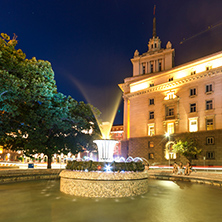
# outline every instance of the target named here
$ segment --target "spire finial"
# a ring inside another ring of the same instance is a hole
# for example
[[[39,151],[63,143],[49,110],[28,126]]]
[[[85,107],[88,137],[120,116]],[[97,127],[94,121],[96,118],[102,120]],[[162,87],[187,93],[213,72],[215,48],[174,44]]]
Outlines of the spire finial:
[[[156,19],[155,15],[156,5],[154,5],[153,16],[154,14],[153,23],[153,37],[156,37]]]

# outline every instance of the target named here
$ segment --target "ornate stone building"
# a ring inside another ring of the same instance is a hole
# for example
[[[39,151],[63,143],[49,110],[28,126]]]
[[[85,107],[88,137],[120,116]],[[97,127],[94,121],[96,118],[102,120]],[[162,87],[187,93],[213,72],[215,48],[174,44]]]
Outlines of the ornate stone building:
[[[121,149],[121,142],[123,138],[124,134],[123,127],[123,125],[113,125],[110,132],[111,139],[113,139],[119,142],[115,145],[114,150],[114,158],[116,157],[120,157],[122,156]]]
[[[129,156],[139,156],[148,159],[151,164],[168,164],[174,161],[184,161],[186,160],[171,151],[172,144],[178,139],[187,137],[195,137],[198,141],[199,147],[202,151],[192,163],[198,165],[222,165],[222,51],[210,55],[184,64],[179,66],[174,67],[174,49],[169,41],[165,48],[161,48],[161,41],[156,35],[156,20],[154,16],[153,25],[153,37],[149,40],[147,52],[141,54],[136,50],[131,61],[133,65],[133,76],[125,79],[119,86],[123,92],[124,104],[124,138],[122,142],[122,152]]]

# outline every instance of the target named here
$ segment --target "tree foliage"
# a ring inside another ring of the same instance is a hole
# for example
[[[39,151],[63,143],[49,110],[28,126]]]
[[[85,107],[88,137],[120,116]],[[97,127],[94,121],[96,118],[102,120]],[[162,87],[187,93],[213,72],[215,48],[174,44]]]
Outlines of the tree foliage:
[[[58,93],[51,64],[47,61],[33,59],[27,59],[25,53],[20,49],[16,50],[17,41],[15,35],[12,40],[7,34],[1,34],[0,41],[0,112],[0,134],[1,144],[12,150],[23,150],[26,155],[31,155],[37,153],[43,153],[48,156],[48,167],[51,167],[51,158],[54,153],[62,153],[66,154],[71,151],[74,154],[79,151],[85,146],[89,146],[94,137],[98,135],[99,129],[89,104],[78,102],[69,96],[67,97],[61,93]]]
[[[174,153],[182,154],[185,157],[191,162],[196,156],[202,152],[202,150],[198,148],[198,143],[196,139],[190,136],[188,137],[187,137],[183,140],[179,140],[174,144],[172,148]]]

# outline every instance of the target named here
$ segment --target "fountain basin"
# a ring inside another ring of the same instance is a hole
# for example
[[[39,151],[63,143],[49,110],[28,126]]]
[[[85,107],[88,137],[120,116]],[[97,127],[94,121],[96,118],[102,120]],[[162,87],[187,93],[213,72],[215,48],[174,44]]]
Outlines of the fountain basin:
[[[135,196],[145,194],[148,190],[148,174],[146,171],[140,172],[95,172],[97,171],[91,172],[77,171],[63,170],[60,174],[60,191],[70,195],[85,197],[96,198],[100,197],[105,198],[111,198]]]

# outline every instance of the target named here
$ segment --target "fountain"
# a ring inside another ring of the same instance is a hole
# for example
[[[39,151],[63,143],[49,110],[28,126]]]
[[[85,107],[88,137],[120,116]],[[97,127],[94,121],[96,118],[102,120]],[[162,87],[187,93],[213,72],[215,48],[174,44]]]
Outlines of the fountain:
[[[106,172],[100,171],[83,171],[77,170],[73,171],[69,170],[65,170],[60,173],[60,191],[70,195],[86,197],[95,198],[101,197],[106,198],[115,198],[135,196],[145,194],[148,190],[148,174],[144,171],[140,172],[128,171],[112,172],[110,165],[106,165]]]
[[[99,197],[110,198],[126,197],[140,195],[146,193],[148,190],[148,175],[142,166],[142,159],[141,164],[137,163],[129,163],[133,160],[127,159],[130,161],[122,162],[123,158],[119,158],[121,159],[120,163],[116,163],[113,159],[114,148],[117,141],[109,139],[111,128],[121,99],[121,95],[120,93],[114,106],[106,109],[109,113],[106,112],[104,117],[107,121],[100,124],[101,122],[93,109],[92,110],[96,119],[103,139],[92,141],[97,144],[98,150],[98,162],[94,162],[90,160],[86,161],[74,161],[66,166],[69,168],[60,173],[60,191],[70,195],[85,197],[91,197],[95,198]]]
[[[69,164],[68,168],[73,170],[65,170],[60,173],[60,191],[64,192],[64,193],[76,196],[89,197],[97,198],[98,197],[110,198],[125,197],[141,195],[148,191],[148,176],[147,172],[142,170],[143,171],[138,172],[137,164],[132,162],[133,158],[128,158],[123,165],[125,167],[121,167],[121,163],[113,162],[113,155],[114,147],[117,142],[118,141],[107,139],[108,135],[107,131],[104,131],[105,128],[110,130],[111,127],[107,127],[108,123],[105,123],[101,129],[103,129],[102,134],[104,139],[93,141],[97,144],[98,150],[98,156],[99,162],[95,163],[91,161],[82,162],[74,161]],[[142,159],[136,159],[139,160],[142,166]]]

